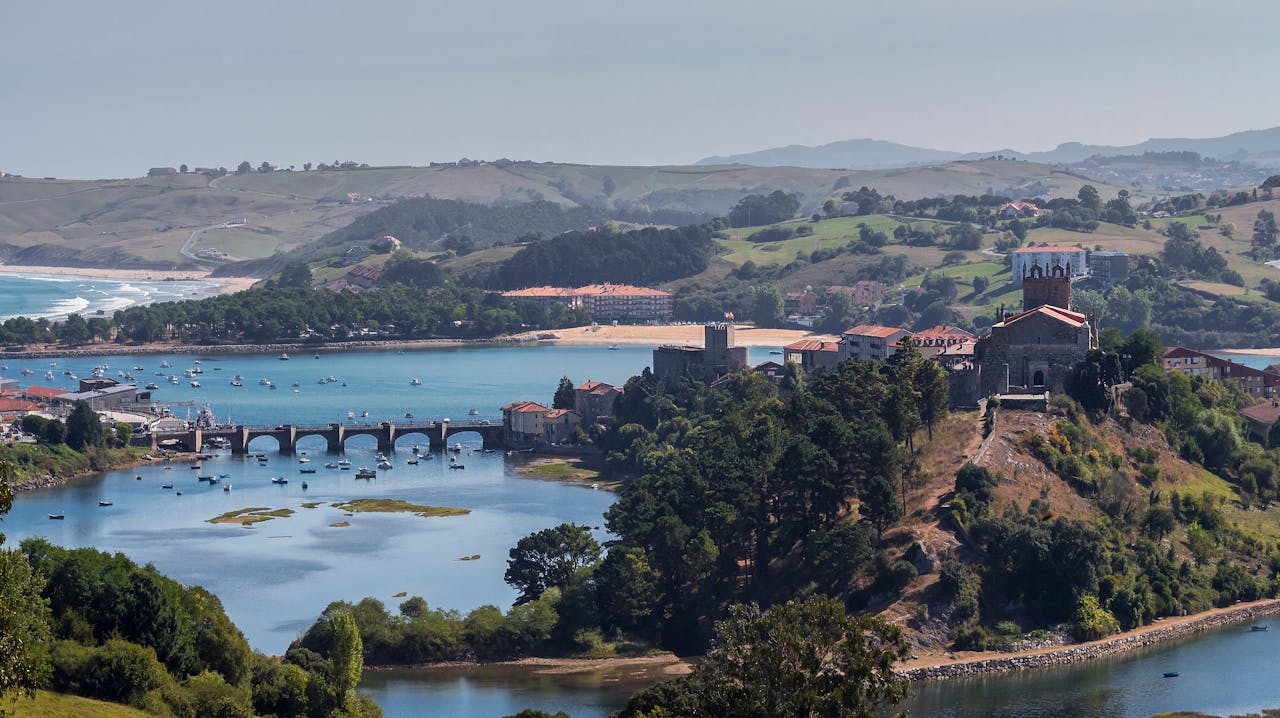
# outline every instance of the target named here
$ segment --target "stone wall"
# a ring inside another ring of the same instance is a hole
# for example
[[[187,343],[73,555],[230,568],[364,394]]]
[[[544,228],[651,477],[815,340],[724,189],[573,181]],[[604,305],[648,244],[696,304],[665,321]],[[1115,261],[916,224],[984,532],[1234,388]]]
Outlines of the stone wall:
[[[1280,614],[1280,600],[1274,599],[1241,607],[1187,622],[1158,628],[1137,634],[1121,636],[1107,640],[1069,646],[1061,649],[1029,655],[1015,655],[972,660],[949,664],[899,670],[898,674],[912,681],[960,678],[992,673],[1067,665],[1093,660],[1197,634],[1205,631],[1235,624],[1242,624],[1260,618]]]

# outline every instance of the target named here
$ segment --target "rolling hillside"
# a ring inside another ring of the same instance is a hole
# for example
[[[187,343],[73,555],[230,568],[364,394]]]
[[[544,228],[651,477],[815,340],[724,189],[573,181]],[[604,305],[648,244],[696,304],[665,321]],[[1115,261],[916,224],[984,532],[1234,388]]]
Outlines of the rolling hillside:
[[[826,199],[865,185],[905,199],[939,195],[996,193],[1014,196],[1074,196],[1081,184],[1094,183],[1106,197],[1119,189],[1049,166],[1025,162],[977,161],[913,168],[857,172],[786,167],[717,166],[699,167],[619,167],[500,161],[421,168],[377,168],[351,171],[247,173],[213,180],[199,175],[91,181],[0,178],[0,260],[9,264],[164,268],[210,267],[217,263],[197,256],[208,249],[223,252],[226,260],[257,259],[293,249],[345,226],[364,213],[400,198],[421,196],[509,204],[544,199],[566,206],[596,206],[624,218],[630,213],[647,213],[661,223],[663,212],[708,216],[723,214],[744,195],[779,190],[800,194],[803,214],[817,210]]]

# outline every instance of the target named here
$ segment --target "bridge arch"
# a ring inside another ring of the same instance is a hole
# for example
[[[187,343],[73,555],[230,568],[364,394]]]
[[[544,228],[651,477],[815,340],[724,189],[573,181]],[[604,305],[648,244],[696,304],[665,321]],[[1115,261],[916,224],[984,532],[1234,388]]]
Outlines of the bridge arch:
[[[422,449],[438,450],[440,446],[440,437],[438,429],[434,431],[423,428],[415,428],[402,432],[397,430],[394,442],[398,448],[410,447],[416,444]]]
[[[281,444],[278,438],[270,434],[259,434],[250,438],[246,446],[247,453],[253,453],[273,451],[279,452],[281,448]]]

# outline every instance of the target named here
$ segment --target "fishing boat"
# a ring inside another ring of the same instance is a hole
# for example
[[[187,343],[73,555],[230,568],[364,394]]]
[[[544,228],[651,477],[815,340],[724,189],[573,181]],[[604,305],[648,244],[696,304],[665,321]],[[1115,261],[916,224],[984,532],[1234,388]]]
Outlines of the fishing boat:
[[[300,469],[300,473],[305,474],[314,474],[318,471],[313,467],[306,467]]]
[[[265,378],[261,378],[258,383],[258,384],[263,386],[267,386],[271,384],[271,381]]]
[[[227,473],[223,473],[218,475],[218,478],[222,479],[229,478],[231,474]]]
[[[368,416],[368,411],[362,411],[360,415],[361,418],[367,418]]]
[[[232,489],[232,485],[230,483],[223,485],[223,491],[226,492],[230,492]]]
[[[406,463],[409,465],[418,465],[420,461],[416,458],[411,458],[413,459],[409,459]]]
[[[412,386],[422,386],[422,381],[415,377],[410,380],[409,384]]]
[[[375,470],[362,466],[357,471],[355,477],[357,479],[369,479],[376,478],[377,475]]]
[[[274,477],[270,479],[273,484],[288,484],[288,478],[281,476],[283,477]]]
[[[1256,632],[1264,632],[1269,630],[1269,625],[1251,625],[1251,631]]]
[[[230,380],[229,384],[234,387],[242,387],[243,385],[244,384],[240,381],[235,379],[231,379],[233,380]]]
[[[55,378],[54,375],[52,371],[46,371],[45,375],[45,379],[48,380],[52,380]]]
[[[311,462],[309,458],[305,456],[301,456],[298,460],[300,464],[305,464]]]
[[[457,463],[449,465],[449,469],[456,469],[460,470],[465,469],[465,466],[461,464],[455,464]]]
[[[287,353],[282,353],[279,358],[280,361],[288,361],[290,358]]]
[[[20,372],[22,376],[30,376],[34,374],[34,371],[29,369],[24,369]]]
[[[190,381],[190,386],[193,388],[200,388],[201,386],[200,382],[195,380]]]
[[[171,384],[175,385],[180,384],[180,381],[176,375],[170,375],[167,381]]]
[[[385,460],[379,461],[376,465],[378,469],[384,469],[384,470],[393,468],[393,465],[389,461]]]
[[[409,412],[405,412],[404,418],[411,419],[413,418],[413,414]]]
[[[345,459],[340,459],[337,463],[340,468],[349,468],[352,464],[351,460]]]
[[[113,505],[113,502],[104,500],[100,500],[97,504],[101,507],[108,507]]]
[[[1168,678],[1179,677],[1180,673],[1176,671],[1167,671],[1163,673],[1163,677]]]
[[[165,360],[161,362],[160,367],[163,368],[170,368],[171,366],[170,362],[166,360]]]
[[[51,520],[65,520],[65,515],[60,513],[50,513],[47,517]]]
[[[155,382],[151,382],[146,384],[144,388],[148,390],[156,390],[160,387]]]
[[[332,461],[331,461],[327,462],[326,461],[325,468],[332,469],[339,467],[337,463]]]
[[[621,348],[617,345],[609,345],[607,350],[615,351],[620,349]]]
[[[468,410],[468,414],[472,416],[475,416],[479,414],[479,413],[478,409],[474,408],[472,408]]]
[[[133,367],[134,372],[135,371],[141,371],[145,370],[143,366],[139,365],[137,365]]]
[[[305,490],[309,487],[308,486],[307,482],[303,481],[301,485],[301,488]]]
[[[214,481],[215,477],[212,475],[200,475],[196,477],[200,481]]]
[[[347,418],[350,422],[350,420],[354,420],[355,416],[353,411],[348,411],[347,414]]]
[[[173,484],[163,484],[162,483],[161,488],[165,490],[172,490],[173,488]]]

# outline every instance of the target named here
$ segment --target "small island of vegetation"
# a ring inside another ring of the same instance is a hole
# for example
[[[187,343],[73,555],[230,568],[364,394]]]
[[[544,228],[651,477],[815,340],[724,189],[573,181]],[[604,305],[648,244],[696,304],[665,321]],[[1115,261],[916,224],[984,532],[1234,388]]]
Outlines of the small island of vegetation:
[[[286,518],[295,512],[290,508],[272,509],[268,507],[249,507],[243,509],[227,512],[208,520],[207,523],[224,524],[236,524],[247,526],[277,518]]]
[[[442,507],[416,504],[396,499],[357,499],[349,501],[331,504],[334,508],[353,513],[369,512],[374,513],[412,513],[423,518],[433,517],[465,515],[470,513],[470,509],[451,507]]]

